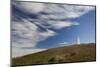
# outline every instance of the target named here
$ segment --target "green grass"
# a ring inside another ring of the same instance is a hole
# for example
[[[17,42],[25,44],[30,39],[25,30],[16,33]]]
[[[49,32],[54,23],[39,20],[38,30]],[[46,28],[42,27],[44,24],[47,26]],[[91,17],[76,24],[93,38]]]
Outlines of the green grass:
[[[12,61],[13,61],[13,65],[31,65],[44,64],[59,63],[67,63],[72,62],[70,63],[74,62],[78,62],[91,61],[95,61],[96,59],[96,45],[92,43],[91,44],[87,44],[83,45],[85,44],[78,45],[74,45],[61,47],[49,49],[48,50],[36,53],[27,55],[22,57],[13,58]]]

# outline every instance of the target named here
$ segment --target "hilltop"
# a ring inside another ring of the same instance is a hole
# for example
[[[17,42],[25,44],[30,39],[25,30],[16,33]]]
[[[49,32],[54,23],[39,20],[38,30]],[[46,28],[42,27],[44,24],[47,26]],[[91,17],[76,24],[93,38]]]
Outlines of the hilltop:
[[[96,45],[93,43],[89,43],[91,44],[87,44],[75,45],[67,46],[55,48],[53,48],[43,51],[32,54],[26,55],[21,57],[13,58],[12,61],[13,65],[31,65],[44,64],[48,64],[61,63],[65,63],[80,62],[91,61],[95,61],[96,59]]]

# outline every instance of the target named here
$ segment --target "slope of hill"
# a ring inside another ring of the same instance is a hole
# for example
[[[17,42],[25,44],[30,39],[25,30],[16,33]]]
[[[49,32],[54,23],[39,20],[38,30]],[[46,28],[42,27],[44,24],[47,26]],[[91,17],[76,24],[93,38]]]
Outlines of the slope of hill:
[[[75,45],[67,46],[56,48],[49,49],[45,51],[40,52],[32,54],[26,55],[22,57],[13,58],[12,60],[12,64],[15,65],[33,65],[42,64],[46,64],[61,63],[67,63],[72,62],[70,63],[75,62],[80,62],[91,61],[95,61],[96,59],[96,45],[92,43],[90,44],[84,44],[86,45],[83,44],[79,45]]]

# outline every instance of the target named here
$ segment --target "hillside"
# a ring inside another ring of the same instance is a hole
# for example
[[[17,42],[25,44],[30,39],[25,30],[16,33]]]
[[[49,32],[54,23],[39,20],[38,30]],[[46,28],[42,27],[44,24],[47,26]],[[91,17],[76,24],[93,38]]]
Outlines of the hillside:
[[[49,49],[45,51],[40,52],[32,54],[26,55],[22,57],[13,58],[12,61],[13,65],[31,65],[44,64],[48,64],[59,63],[63,63],[76,62],[80,62],[91,61],[95,61],[96,59],[96,45],[92,43],[90,44],[88,44],[74,45],[61,47]]]

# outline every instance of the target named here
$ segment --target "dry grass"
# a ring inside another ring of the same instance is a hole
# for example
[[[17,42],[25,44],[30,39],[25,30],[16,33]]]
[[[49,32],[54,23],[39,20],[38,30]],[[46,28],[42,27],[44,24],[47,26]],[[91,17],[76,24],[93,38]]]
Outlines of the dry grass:
[[[95,61],[96,59],[96,45],[92,43],[91,44],[87,44],[83,45],[85,44],[78,45],[68,46],[56,48],[49,49],[45,51],[40,52],[33,54],[27,55],[22,57],[14,58],[12,59],[13,63],[13,65],[30,65],[45,64],[60,63],[65,63],[74,62],[78,62],[91,61]]]

